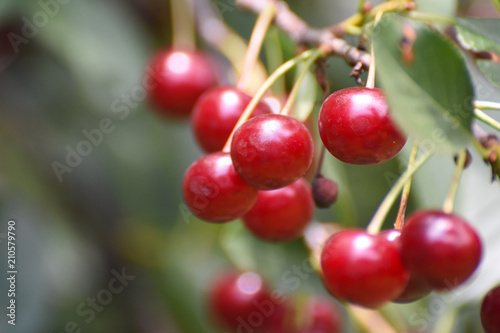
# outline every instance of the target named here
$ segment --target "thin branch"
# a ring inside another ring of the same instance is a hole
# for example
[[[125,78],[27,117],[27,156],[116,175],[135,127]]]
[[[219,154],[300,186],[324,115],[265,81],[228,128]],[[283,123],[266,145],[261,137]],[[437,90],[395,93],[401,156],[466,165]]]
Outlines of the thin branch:
[[[349,65],[353,66],[358,62],[362,63],[364,70],[368,69],[370,62],[370,55],[349,44],[344,40],[336,37],[330,28],[317,29],[310,26],[293,12],[284,1],[277,1],[275,24],[288,34],[292,40],[298,44],[312,44],[317,45],[323,48],[327,54],[333,54],[343,58]],[[236,4],[242,8],[252,11],[259,14],[269,3],[274,2],[274,0],[236,0]]]

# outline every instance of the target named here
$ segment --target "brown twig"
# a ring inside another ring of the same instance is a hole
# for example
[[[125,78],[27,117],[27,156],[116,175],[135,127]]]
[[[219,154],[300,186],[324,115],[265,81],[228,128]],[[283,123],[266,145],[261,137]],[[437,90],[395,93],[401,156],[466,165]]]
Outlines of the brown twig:
[[[331,28],[325,28],[321,29],[311,27],[291,10],[285,2],[281,1],[277,1],[275,24],[288,34],[292,40],[298,44],[313,44],[322,47],[328,54],[332,54],[343,58],[351,67],[360,62],[365,70],[369,68],[370,58],[369,54],[349,44],[344,40],[336,37],[333,33]],[[236,0],[236,4],[240,7],[254,12],[259,13],[270,3],[276,0]]]

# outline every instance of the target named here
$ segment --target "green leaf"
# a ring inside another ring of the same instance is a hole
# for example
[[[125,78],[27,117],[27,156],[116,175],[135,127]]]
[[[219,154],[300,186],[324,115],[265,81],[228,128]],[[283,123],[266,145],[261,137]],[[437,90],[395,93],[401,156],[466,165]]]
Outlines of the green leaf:
[[[432,0],[416,0],[418,7],[419,12],[432,13],[449,16],[455,16],[457,8],[457,0],[442,0],[438,1]]]
[[[477,51],[487,51],[495,53],[500,58],[500,36],[498,33],[500,30],[500,19],[486,19],[464,18],[457,18],[457,32],[460,40],[465,47]],[[495,85],[500,86],[500,62],[496,62],[491,60],[478,60],[477,63],[479,67],[488,79],[492,81]]]
[[[473,116],[472,100],[474,96],[474,92],[464,59],[457,48],[437,32],[424,25],[407,20],[395,14],[386,14],[373,31],[373,41],[377,73],[377,77],[387,96],[394,117],[402,129],[414,137],[426,149],[434,149],[455,152],[467,145],[470,138],[470,127]],[[404,24],[417,30],[417,35],[410,52],[414,55],[412,60],[404,60],[400,44],[403,38],[403,28]]]
[[[295,103],[295,107],[294,114],[295,118],[302,122],[306,120],[314,109],[318,90],[319,86],[314,75],[309,70],[305,76],[301,84],[297,94],[297,98]],[[301,64],[297,71],[297,76],[302,70],[303,64]]]

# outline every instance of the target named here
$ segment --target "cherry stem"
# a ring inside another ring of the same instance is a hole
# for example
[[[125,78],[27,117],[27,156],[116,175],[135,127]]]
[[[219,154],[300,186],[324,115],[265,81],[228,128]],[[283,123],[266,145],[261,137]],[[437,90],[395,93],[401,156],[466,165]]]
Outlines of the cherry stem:
[[[375,86],[375,73],[376,69],[373,42],[371,44],[371,53],[370,66],[369,68],[367,80],[366,87],[369,88],[373,89]],[[374,26],[379,22],[383,14],[382,10],[378,12],[374,22]]]
[[[280,114],[283,115],[289,115],[291,109],[296,100],[299,91],[304,78],[309,71],[310,68],[314,63],[317,59],[323,55],[323,51],[321,48],[317,48],[308,60],[305,62],[301,71],[296,80],[288,98]]]
[[[302,61],[303,61],[314,55],[317,49],[312,49],[307,51],[306,51],[295,57],[289,60],[283,64],[272,73],[266,80],[254,96],[243,112],[234,128],[225,145],[222,151],[228,153],[230,150],[231,143],[233,135],[237,128],[243,124],[250,116],[256,106],[267,91],[274,83],[279,77],[283,75],[289,70]]]
[[[408,169],[404,172],[386,195],[373,217],[367,228],[367,232],[371,234],[377,234],[379,231],[383,223],[393,204],[409,178],[429,159],[433,152],[432,150],[428,150],[421,155],[418,160],[416,160],[414,164],[408,165]]]
[[[474,101],[473,104],[475,108],[482,110],[493,110],[500,111],[500,103],[487,101]]]
[[[453,329],[456,318],[457,313],[455,308],[451,307],[446,310],[437,323],[433,331],[433,333],[453,332]]]
[[[395,224],[395,229],[401,230],[403,228],[405,220],[405,215],[408,201],[412,182],[413,177],[411,175],[406,182],[402,192],[400,205],[398,213]],[[415,161],[419,148],[417,144],[414,144],[411,152],[409,160],[408,165],[412,165]]]
[[[260,52],[261,47],[266,33],[276,14],[276,2],[270,2],[259,14],[253,30],[251,36],[247,50],[243,67],[240,78],[237,84],[238,90],[245,92],[254,67]]]
[[[466,150],[462,150],[459,154],[455,170],[447,197],[443,205],[443,211],[449,214],[453,212],[453,208],[455,199],[460,181],[461,176],[465,165],[467,154]]]
[[[474,109],[474,114],[475,118],[494,128],[495,129],[500,131],[500,122],[499,122],[485,113],[479,109],[475,108],[477,109]]]
[[[411,11],[411,12],[406,13],[406,16],[410,18],[427,22],[436,23],[441,23],[449,25],[453,25],[457,24],[455,19],[451,17],[438,14],[422,12],[415,11]]]
[[[179,1],[175,1],[171,0],[171,14],[173,34],[172,39],[172,44],[174,49],[194,49],[196,44],[195,42],[196,36],[195,32],[194,9],[193,0]]]
[[[324,145],[320,142],[321,147],[320,154],[318,160],[318,164],[316,174],[316,176],[318,176],[322,175],[322,170],[325,153],[326,149]]]
[[[351,314],[366,331],[372,333],[398,333],[381,314],[377,311],[355,306],[348,303],[347,308]]]

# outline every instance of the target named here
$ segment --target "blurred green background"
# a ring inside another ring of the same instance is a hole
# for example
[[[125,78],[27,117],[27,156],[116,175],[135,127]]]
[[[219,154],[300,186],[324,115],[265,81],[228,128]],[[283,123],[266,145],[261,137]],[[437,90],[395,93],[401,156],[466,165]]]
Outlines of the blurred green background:
[[[54,0],[50,1],[2,0],[0,7],[0,232],[5,233],[7,221],[16,220],[17,248],[17,317],[15,328],[8,324],[3,310],[0,318],[0,332],[70,332],[79,328],[83,332],[179,332],[194,333],[217,332],[206,313],[204,294],[217,273],[240,262],[259,271],[272,286],[296,295],[327,294],[318,277],[310,274],[295,290],[288,290],[282,276],[294,265],[300,265],[309,255],[301,239],[284,245],[259,242],[241,228],[240,222],[223,225],[206,224],[191,216],[182,202],[181,187],[184,170],[203,153],[196,145],[188,123],[167,121],[154,114],[139,92],[148,60],[152,53],[170,43],[171,32],[169,0]],[[500,187],[490,182],[488,169],[475,154],[474,163],[464,176],[456,209],[476,226],[486,242],[488,251],[479,274],[459,293],[445,302],[448,308],[460,307],[461,315],[454,332],[478,332],[477,303],[489,287],[500,281],[500,266],[494,263],[500,254],[498,206]],[[347,166],[327,157],[324,174],[334,177],[340,183],[340,202],[330,210],[317,212],[317,220],[324,222],[339,222],[345,225],[365,226],[395,178],[404,167],[409,152],[407,146],[398,159],[373,167]],[[410,207],[439,207],[444,200],[454,164],[448,156],[437,156],[417,175]],[[332,25],[355,12],[356,1],[311,0],[288,1],[291,8],[311,24],[317,26]],[[103,119],[109,119],[110,129],[75,166],[58,176],[54,170],[54,162],[64,163],[68,153],[86,139],[84,133],[98,128]],[[256,15],[236,9],[231,0],[215,0],[211,4],[222,20],[248,40]],[[458,7],[461,14],[492,15],[487,1],[418,1],[421,9],[452,15]],[[411,327],[411,314],[425,311],[434,298],[430,297],[417,304],[385,307],[383,313],[399,327]],[[355,84],[348,76],[350,69],[341,59],[330,59],[328,68],[329,80],[334,90]],[[123,289],[113,294],[106,293],[109,283],[116,274],[129,276]],[[478,78],[483,99],[499,99],[498,89]],[[6,238],[0,233],[0,277],[6,276]],[[199,47],[205,49],[221,62],[223,71],[229,72],[228,61],[200,39]],[[0,281],[0,309],[7,306],[7,282],[3,277]],[[106,304],[91,310],[88,301],[111,294]],[[442,317],[444,310],[433,310],[428,313],[429,328]],[[116,112],[116,105],[128,105],[127,115]],[[346,331],[357,331],[346,316]],[[12,32],[21,37],[12,45]]]

